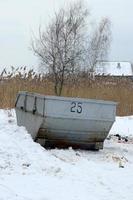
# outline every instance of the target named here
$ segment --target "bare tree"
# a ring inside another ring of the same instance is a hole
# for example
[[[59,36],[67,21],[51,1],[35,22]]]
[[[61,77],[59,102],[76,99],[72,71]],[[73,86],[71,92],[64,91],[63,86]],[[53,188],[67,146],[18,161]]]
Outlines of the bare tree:
[[[84,5],[84,4],[79,1],[70,5],[67,9],[62,9],[56,14],[51,22],[44,31],[40,25],[39,31],[39,35],[38,39],[34,37],[32,40],[32,49],[36,56],[38,56],[41,62],[41,66],[42,66],[52,75],[54,83],[54,90],[56,95],[61,95],[64,84],[64,80],[70,75],[71,75],[80,69],[89,68],[94,69],[96,64],[98,60],[103,59],[107,54],[110,42],[110,22],[107,18],[102,20],[95,30],[89,31],[92,29],[87,29],[89,23],[88,18],[89,14],[88,10]]]
[[[81,2],[77,2],[79,3],[72,4],[67,10],[63,9],[62,9],[57,13],[56,13],[54,18],[53,20],[46,29],[47,30],[43,31],[40,26],[39,31],[39,39],[35,39],[35,37],[32,41],[32,49],[36,55],[40,58],[41,62],[48,70],[53,76],[54,78],[54,86],[55,94],[60,96],[63,88],[64,82],[65,77],[73,73],[78,69],[81,64],[82,60],[82,56],[84,49],[83,45],[84,41],[84,34],[85,22],[86,18],[88,15],[88,10],[84,7],[83,6]]]
[[[97,62],[106,58],[108,54],[109,49],[111,40],[111,31],[110,27],[111,23],[109,19],[107,18],[103,18],[100,22],[99,24],[93,32],[92,30],[92,35],[89,39],[87,46],[86,54],[87,68],[93,72],[95,71],[95,69]]]

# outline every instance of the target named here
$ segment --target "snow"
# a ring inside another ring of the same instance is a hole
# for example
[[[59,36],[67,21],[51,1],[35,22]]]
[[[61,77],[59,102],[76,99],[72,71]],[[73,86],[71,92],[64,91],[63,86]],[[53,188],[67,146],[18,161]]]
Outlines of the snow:
[[[124,75],[122,76],[133,76],[133,71],[131,65],[131,63],[129,62],[98,62],[98,63],[96,67],[96,74],[98,74],[103,75],[101,74],[107,75],[120,76]]]
[[[64,150],[55,149],[51,150],[46,150],[38,144],[33,141],[24,127],[18,127],[16,123],[16,119],[14,110],[0,110],[0,185],[0,200],[69,200],[85,200],[89,199],[94,200],[133,200],[132,194],[133,182],[132,174],[133,168],[133,143],[119,143],[116,137],[105,141],[104,149],[97,152],[93,151],[74,150],[71,148]],[[110,134],[115,134],[117,133],[125,135],[133,135],[133,116],[127,117],[117,117],[114,125],[111,130]]]
[[[116,117],[116,120],[112,127],[111,132],[110,130],[110,134],[120,134],[122,136],[133,136],[133,116],[127,116],[125,117]]]
[[[26,66],[22,67],[17,67],[9,66],[11,67],[1,68],[0,69],[0,77],[2,77],[7,78],[11,76],[12,77],[19,75],[21,75],[22,77],[26,77],[30,74],[29,73],[32,75],[33,78],[36,74],[39,74],[38,71],[37,67],[34,67],[34,69]]]

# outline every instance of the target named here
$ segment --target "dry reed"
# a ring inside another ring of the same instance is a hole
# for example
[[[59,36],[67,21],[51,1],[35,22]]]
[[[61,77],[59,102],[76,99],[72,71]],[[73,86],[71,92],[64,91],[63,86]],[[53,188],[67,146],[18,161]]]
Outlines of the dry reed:
[[[85,98],[98,99],[109,100],[118,102],[117,111],[117,115],[121,116],[128,115],[133,115],[133,80],[128,77],[109,77],[111,76],[103,77],[105,76],[97,77],[91,77],[79,75],[75,77],[69,77],[69,79],[65,80],[65,84],[64,86],[62,95],[65,96],[80,97]],[[15,103],[16,94],[20,91],[25,91],[34,92],[47,95],[54,95],[53,83],[50,77],[45,75],[37,74],[32,70],[26,71],[24,67],[22,72],[19,67],[17,70],[10,72],[12,73],[7,73],[6,70],[0,75],[0,108],[13,108]]]

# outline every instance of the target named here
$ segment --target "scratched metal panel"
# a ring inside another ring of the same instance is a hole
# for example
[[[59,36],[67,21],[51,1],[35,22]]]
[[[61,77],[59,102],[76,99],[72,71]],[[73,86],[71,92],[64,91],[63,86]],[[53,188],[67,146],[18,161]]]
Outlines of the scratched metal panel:
[[[44,122],[42,123],[41,128],[45,128],[51,130],[49,129],[62,130],[68,130],[68,132],[71,131],[84,131],[89,132],[94,131],[96,132],[101,131],[105,131],[107,132],[110,128],[110,127],[113,122],[109,121],[105,121],[99,120],[101,121],[89,120],[82,120],[78,119],[74,120],[70,118],[70,119],[53,118],[51,118],[47,117],[49,118],[45,118]]]
[[[21,106],[21,109],[24,105],[24,103],[25,95],[19,94],[18,94],[16,100],[15,107],[20,108]]]
[[[113,104],[114,105],[109,104],[105,104],[100,102],[99,104],[96,102],[90,102],[78,101],[73,99],[73,101],[71,100],[68,101],[67,99],[62,101],[58,100],[48,99],[46,99],[45,108],[45,115],[51,117],[63,118],[80,119],[90,119],[101,120],[99,119],[106,120],[113,120],[115,115],[115,110],[116,106]]]
[[[92,141],[96,141],[101,139],[103,141],[106,137],[113,123],[114,122],[108,121],[104,121],[84,120],[61,119],[55,118],[45,118],[45,123],[42,123],[41,128],[49,131],[44,135],[48,138],[46,139],[63,139],[63,138],[71,141],[74,140],[82,141],[86,141],[86,142],[90,140]]]
[[[39,129],[42,123],[43,119],[41,116],[31,114],[31,112],[27,112],[23,111],[20,109],[16,108],[17,124],[20,126],[24,126],[31,135],[33,139],[35,139],[37,135]]]

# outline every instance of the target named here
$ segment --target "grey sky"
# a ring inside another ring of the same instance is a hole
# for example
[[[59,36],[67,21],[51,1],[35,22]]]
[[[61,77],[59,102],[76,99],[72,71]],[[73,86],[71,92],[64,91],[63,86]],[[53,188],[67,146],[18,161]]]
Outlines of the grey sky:
[[[46,24],[53,13],[59,9],[59,7],[63,6],[67,4],[73,0],[10,0],[0,0],[0,67],[15,66],[21,66],[25,65],[30,67],[33,66],[38,65],[38,60],[29,49],[31,35],[33,31],[37,33],[39,24],[42,23]],[[106,16],[110,18],[112,22],[112,32],[113,38],[111,50],[109,58],[110,60],[129,61],[133,61],[132,48],[133,50],[133,28],[132,24],[133,16],[133,0],[86,0],[92,16],[96,19]]]

